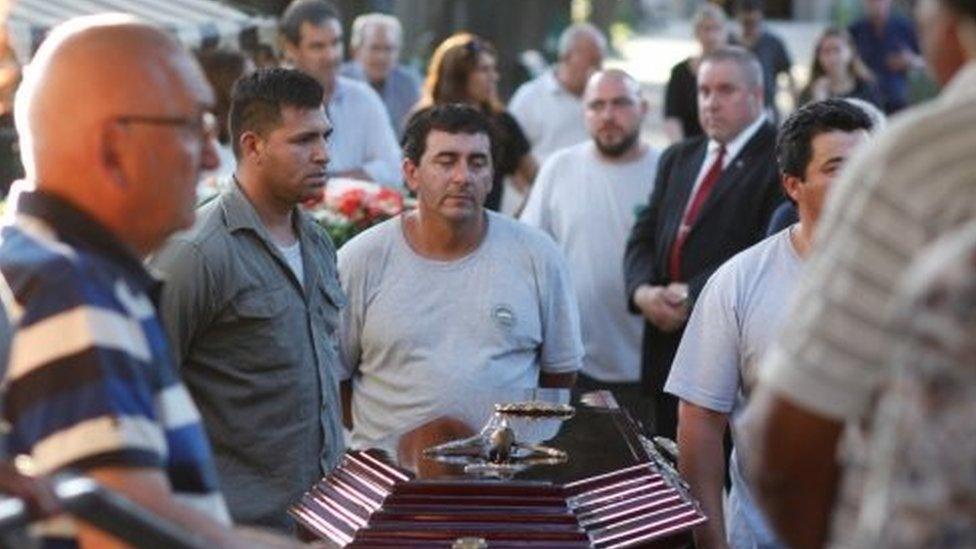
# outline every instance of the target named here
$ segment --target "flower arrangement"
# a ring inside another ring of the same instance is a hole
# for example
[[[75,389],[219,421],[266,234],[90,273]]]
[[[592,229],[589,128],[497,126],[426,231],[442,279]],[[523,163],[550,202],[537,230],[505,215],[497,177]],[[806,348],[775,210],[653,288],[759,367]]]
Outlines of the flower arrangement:
[[[404,196],[395,189],[373,185],[350,185],[334,192],[327,192],[322,202],[311,207],[311,213],[326,230],[336,247],[340,247],[359,233],[374,225],[400,214],[405,208]]]

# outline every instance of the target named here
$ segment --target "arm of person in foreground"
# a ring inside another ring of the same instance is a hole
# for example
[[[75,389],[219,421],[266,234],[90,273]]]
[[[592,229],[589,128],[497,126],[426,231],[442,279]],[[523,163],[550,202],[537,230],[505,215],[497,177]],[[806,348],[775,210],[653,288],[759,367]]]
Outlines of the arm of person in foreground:
[[[284,547],[301,547],[299,542],[282,537],[262,534],[260,539],[236,532],[175,501],[164,474],[160,470],[148,468],[113,467],[102,467],[88,470],[87,474],[107,488],[119,493],[152,513],[201,539],[209,545],[225,548]],[[79,547],[104,548],[126,546],[117,539],[83,522],[77,521]]]
[[[581,369],[584,351],[580,325],[580,311],[565,259],[553,240],[544,235],[540,240],[540,245],[536,252],[543,275],[536,283],[542,290],[539,296],[541,303],[541,328],[542,342],[537,354],[540,371],[539,376],[539,387],[570,388],[575,384],[577,373]]]
[[[823,417],[797,406],[768,388],[759,386],[741,421],[741,432],[745,440],[741,447],[751,450],[744,462],[756,500],[782,541],[793,549],[822,548],[827,540],[831,514],[837,490],[839,471],[836,454],[843,423]]]
[[[688,483],[694,496],[701,504],[708,521],[694,530],[695,545],[700,549],[717,549],[727,548],[726,535],[724,524],[723,495],[725,476],[724,434],[728,423],[726,414],[698,406],[682,399],[679,404],[678,439],[679,457],[678,464],[681,475]]]
[[[21,499],[26,504],[32,518],[37,519],[50,517],[60,512],[61,508],[53,489],[48,480],[42,477],[32,477],[21,473],[13,464],[6,462],[0,462],[0,493]]]

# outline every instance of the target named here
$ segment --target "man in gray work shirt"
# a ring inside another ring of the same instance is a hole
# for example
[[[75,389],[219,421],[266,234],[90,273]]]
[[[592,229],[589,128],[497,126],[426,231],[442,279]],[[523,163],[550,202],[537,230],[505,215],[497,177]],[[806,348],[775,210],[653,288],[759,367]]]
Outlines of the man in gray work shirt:
[[[334,370],[337,357],[335,333],[340,309],[346,302],[337,280],[334,246],[325,234],[297,205],[323,192],[327,161],[326,140],[332,128],[322,107],[322,87],[312,78],[294,70],[270,69],[239,79],[233,92],[230,123],[237,165],[234,185],[198,212],[198,222],[188,233],[178,236],[151,262],[165,280],[160,310],[184,379],[200,410],[215,453],[220,481],[234,522],[289,530],[293,528],[285,509],[335,464],[344,450],[339,414],[338,388]]]

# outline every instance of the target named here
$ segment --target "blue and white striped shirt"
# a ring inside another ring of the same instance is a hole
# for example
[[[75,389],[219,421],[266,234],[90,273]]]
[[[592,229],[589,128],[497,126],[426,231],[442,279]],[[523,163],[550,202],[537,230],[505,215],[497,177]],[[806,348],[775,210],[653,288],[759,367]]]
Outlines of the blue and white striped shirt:
[[[9,423],[8,450],[10,455],[28,454],[43,475],[67,468],[82,471],[100,466],[158,468],[166,474],[175,498],[223,523],[231,522],[218,486],[211,450],[195,406],[176,373],[164,331],[158,319],[154,299],[158,287],[135,256],[100,224],[68,203],[44,192],[22,193],[13,216],[0,230],[0,296],[13,331],[4,383],[3,418]],[[73,537],[70,523],[50,523],[44,533],[51,537]]]

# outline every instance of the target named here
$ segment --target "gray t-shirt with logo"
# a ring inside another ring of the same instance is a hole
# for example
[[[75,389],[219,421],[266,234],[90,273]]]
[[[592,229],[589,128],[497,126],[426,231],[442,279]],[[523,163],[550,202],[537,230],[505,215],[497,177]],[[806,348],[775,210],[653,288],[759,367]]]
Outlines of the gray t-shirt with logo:
[[[340,337],[343,370],[339,379],[352,379],[353,447],[373,446],[385,437],[438,416],[445,408],[485,388],[536,388],[540,370],[555,373],[578,371],[583,354],[577,305],[565,262],[553,241],[541,231],[489,211],[487,236],[474,252],[455,261],[437,261],[418,256],[405,239],[400,216],[374,227],[347,243],[338,253],[340,280],[349,300],[342,317]]]

